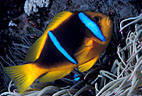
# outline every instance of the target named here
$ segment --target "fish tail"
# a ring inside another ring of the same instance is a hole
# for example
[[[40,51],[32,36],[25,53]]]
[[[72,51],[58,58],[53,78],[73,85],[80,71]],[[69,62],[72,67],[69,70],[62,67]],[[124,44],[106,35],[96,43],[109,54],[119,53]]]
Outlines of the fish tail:
[[[32,63],[31,64],[27,64],[14,66],[10,67],[5,67],[4,69],[7,74],[14,82],[16,86],[19,93],[23,93],[38,77],[43,74],[47,72],[49,70],[42,68],[38,67],[36,64]]]

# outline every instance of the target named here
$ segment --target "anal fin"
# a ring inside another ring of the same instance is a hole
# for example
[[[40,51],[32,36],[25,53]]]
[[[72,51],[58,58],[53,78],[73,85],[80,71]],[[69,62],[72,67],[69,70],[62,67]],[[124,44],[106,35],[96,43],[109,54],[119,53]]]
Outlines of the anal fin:
[[[64,70],[52,71],[47,73],[43,76],[39,78],[39,81],[42,82],[47,82],[56,81],[54,80],[60,79],[64,77],[70,73],[73,69],[72,68],[70,69]]]

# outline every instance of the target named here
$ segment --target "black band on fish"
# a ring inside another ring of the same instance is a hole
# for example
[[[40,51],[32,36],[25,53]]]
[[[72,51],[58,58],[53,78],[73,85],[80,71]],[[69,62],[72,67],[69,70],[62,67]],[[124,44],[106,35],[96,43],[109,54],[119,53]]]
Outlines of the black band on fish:
[[[68,53],[60,44],[56,37],[54,35],[51,31],[48,31],[48,34],[51,40],[57,49],[70,61],[75,64],[78,64]]]

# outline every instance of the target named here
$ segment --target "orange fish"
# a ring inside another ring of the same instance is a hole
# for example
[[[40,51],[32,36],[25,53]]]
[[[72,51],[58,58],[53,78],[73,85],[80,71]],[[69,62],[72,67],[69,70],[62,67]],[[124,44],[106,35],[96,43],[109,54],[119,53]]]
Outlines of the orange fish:
[[[6,67],[5,70],[6,72],[15,83],[19,92],[21,93],[23,92],[37,79],[42,82],[50,82],[55,80],[60,79],[69,74],[74,68],[78,67],[79,71],[83,72],[89,70],[95,63],[98,59],[101,54],[106,48],[108,44],[111,39],[112,27],[112,22],[109,17],[100,13],[90,12],[91,11],[79,12],[74,12],[64,11],[57,14],[50,23],[45,31],[40,38],[38,38],[35,42],[29,49],[27,55],[25,59],[30,62],[27,64],[19,65],[10,67]]]

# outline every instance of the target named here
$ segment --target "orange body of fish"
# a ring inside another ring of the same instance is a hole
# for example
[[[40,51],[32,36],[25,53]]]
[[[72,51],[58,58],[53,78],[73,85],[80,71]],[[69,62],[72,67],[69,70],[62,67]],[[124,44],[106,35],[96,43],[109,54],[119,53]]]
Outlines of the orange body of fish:
[[[24,92],[37,78],[42,82],[50,82],[55,80],[60,79],[69,74],[73,69],[77,67],[79,71],[83,72],[89,70],[95,63],[98,59],[101,54],[106,48],[111,39],[112,27],[112,22],[109,17],[100,13],[90,12],[91,11],[79,12],[74,12],[64,11],[59,13],[58,13],[49,24],[47,28],[40,38],[38,38],[35,42],[29,49],[26,58],[26,60],[30,62],[27,64],[19,65],[5,68],[5,71],[9,76],[15,83],[19,92]]]

